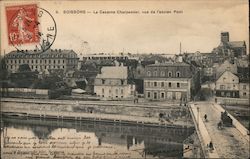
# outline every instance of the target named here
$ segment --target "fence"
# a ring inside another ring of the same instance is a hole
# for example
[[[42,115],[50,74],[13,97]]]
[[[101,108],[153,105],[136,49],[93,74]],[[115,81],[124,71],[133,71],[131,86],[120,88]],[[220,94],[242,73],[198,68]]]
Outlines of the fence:
[[[1,91],[2,96],[13,97],[25,97],[23,98],[27,97],[42,98],[48,98],[48,90],[46,89],[38,89],[22,88],[0,88],[0,93]]]

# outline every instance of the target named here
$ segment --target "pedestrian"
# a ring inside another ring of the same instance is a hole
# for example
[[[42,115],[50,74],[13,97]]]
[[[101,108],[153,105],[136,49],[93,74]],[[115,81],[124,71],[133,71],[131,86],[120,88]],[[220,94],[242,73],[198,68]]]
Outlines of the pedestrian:
[[[210,150],[214,150],[213,144],[212,141],[210,141],[209,146]]]
[[[205,114],[204,117],[205,121],[207,121],[207,114]]]

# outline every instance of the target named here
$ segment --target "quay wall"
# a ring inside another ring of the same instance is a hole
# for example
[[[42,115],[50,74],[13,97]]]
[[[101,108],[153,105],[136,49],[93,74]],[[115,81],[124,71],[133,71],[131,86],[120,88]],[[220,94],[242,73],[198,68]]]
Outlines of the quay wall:
[[[216,97],[216,101],[218,104],[231,105],[247,105],[248,107],[249,103],[249,98],[245,99],[241,98],[230,98],[226,97],[228,98],[224,97]]]
[[[40,100],[35,100],[33,101],[24,99],[15,101],[3,99],[1,107],[2,112],[9,113],[24,113],[27,115],[31,114],[33,115],[45,117],[46,116],[53,116],[57,118],[67,118],[67,117],[79,119],[82,118],[91,118],[97,120],[101,119],[105,119],[123,121],[128,121],[145,123],[170,124],[185,125],[192,126],[193,124],[188,109],[184,107],[174,105],[169,107],[159,106],[147,106],[139,105],[117,104],[105,104],[97,103],[93,102],[77,101]],[[159,118],[159,114],[162,113],[165,115],[165,120],[160,122]]]

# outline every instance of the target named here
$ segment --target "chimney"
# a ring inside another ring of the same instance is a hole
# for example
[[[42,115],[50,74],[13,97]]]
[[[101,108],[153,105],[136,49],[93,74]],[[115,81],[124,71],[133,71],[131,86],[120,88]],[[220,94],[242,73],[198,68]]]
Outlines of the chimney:
[[[222,43],[226,43],[229,42],[229,32],[222,32],[221,35],[221,41]]]

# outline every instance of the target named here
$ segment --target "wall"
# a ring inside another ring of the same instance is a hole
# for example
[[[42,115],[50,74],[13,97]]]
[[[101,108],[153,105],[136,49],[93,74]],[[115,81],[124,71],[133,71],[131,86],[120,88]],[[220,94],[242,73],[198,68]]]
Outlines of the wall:
[[[48,98],[48,90],[46,89],[37,89],[21,88],[0,88],[0,93],[1,91],[2,96],[17,97],[30,98]]]
[[[232,98],[220,97],[216,97],[215,100],[216,100],[218,104],[231,105],[249,105],[249,98],[245,99],[239,98]]]

